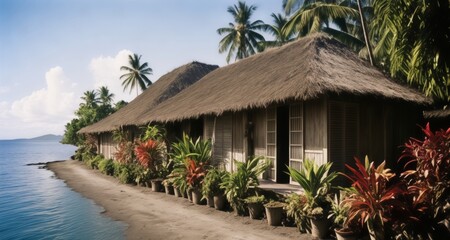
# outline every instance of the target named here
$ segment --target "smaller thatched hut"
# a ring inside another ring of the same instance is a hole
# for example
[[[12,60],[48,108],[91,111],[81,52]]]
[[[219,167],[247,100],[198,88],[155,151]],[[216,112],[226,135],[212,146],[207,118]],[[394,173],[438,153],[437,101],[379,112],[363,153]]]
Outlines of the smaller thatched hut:
[[[113,158],[117,143],[113,142],[112,131],[119,129],[127,129],[130,134],[130,140],[134,138],[137,130],[137,126],[145,124],[138,124],[140,116],[148,112],[165,101],[178,94],[186,88],[196,82],[208,73],[217,68],[217,65],[210,65],[198,62],[193,62],[179,67],[164,75],[151,85],[141,94],[132,101],[118,111],[96,123],[81,129],[78,133],[85,134],[98,134],[99,138],[99,152],[108,158]]]

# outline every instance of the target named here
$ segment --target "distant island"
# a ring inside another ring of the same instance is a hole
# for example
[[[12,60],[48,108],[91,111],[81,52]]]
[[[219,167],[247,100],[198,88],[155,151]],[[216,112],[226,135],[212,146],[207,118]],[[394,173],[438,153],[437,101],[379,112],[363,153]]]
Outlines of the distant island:
[[[58,141],[58,142],[62,140],[62,135],[47,134],[45,135],[44,135],[32,138],[28,138],[14,139],[9,139],[9,141],[25,140],[30,141]]]
[[[52,141],[60,141],[62,140],[62,136],[61,135],[47,134],[45,135],[44,135],[37,137],[29,139],[30,140],[43,141],[43,140],[47,141],[51,140]]]

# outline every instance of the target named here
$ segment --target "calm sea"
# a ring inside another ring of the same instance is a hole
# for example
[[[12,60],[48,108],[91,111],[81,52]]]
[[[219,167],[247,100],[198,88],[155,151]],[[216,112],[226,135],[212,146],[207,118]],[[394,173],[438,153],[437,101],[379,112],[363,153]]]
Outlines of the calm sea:
[[[68,159],[74,153],[75,147],[61,144],[56,141],[0,140],[0,239],[4,240],[9,239],[124,239],[125,224],[115,221],[100,213],[104,210],[92,201],[71,190],[63,181],[55,178],[53,172],[34,166],[29,166],[25,164]]]

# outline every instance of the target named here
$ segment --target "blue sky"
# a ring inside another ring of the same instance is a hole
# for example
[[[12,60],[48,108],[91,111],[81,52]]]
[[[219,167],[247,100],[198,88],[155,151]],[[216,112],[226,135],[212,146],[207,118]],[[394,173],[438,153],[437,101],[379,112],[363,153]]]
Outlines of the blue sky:
[[[126,64],[128,54],[134,52],[142,55],[142,60],[148,63],[153,70],[152,81],[175,68],[194,60],[210,64],[225,65],[225,54],[218,54],[218,43],[222,37],[216,33],[216,29],[226,26],[232,19],[230,14],[226,12],[227,7],[237,3],[233,0],[67,0],[0,0],[0,139],[31,137],[49,133],[63,134],[64,124],[74,117],[73,113],[81,102],[80,97],[84,91],[94,89],[106,84],[116,95],[116,100],[123,99],[129,101],[135,97],[135,93],[122,92],[119,79],[121,66]],[[258,6],[252,20],[260,19],[268,23],[273,23],[269,14],[281,12],[281,0],[245,1]]]

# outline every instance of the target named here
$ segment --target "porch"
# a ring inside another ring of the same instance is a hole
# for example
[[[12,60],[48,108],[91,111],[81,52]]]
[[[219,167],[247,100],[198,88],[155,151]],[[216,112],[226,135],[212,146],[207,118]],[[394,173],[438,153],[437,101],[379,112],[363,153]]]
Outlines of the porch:
[[[275,191],[273,192],[283,195],[285,195],[289,194],[293,192],[298,194],[303,193],[303,192],[302,188],[298,185],[290,184],[282,184],[274,182],[270,180],[263,179],[259,179],[260,183],[259,188],[266,190]]]

